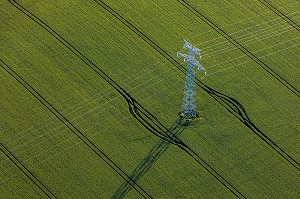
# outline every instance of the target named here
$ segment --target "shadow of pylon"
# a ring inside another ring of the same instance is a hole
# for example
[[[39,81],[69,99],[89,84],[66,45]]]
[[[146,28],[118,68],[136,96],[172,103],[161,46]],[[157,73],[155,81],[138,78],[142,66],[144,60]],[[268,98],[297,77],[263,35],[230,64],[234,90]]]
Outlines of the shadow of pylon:
[[[129,180],[134,182],[136,183],[151,167],[165,152],[169,147],[172,143],[171,144],[168,140],[162,139],[161,138],[151,150],[148,155],[144,158],[131,174]],[[182,118],[179,118],[173,123],[169,129],[169,132],[171,132],[173,137],[178,136],[182,133],[185,128],[189,125],[189,122]],[[112,197],[113,199],[122,198],[132,189],[132,185],[126,181],[125,180],[122,184],[114,194]]]

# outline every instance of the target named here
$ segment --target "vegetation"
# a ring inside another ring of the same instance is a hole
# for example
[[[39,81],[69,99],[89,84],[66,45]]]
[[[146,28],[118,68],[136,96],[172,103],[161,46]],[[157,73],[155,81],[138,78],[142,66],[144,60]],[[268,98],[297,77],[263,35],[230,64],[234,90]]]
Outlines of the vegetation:
[[[299,29],[297,25],[298,3],[292,0],[282,3],[278,1],[267,1],[284,15],[279,15],[262,1],[176,1],[172,0],[132,1],[66,1],[60,0],[50,3],[42,1],[11,1],[0,2],[1,23],[0,30],[0,79],[1,95],[0,99],[1,181],[0,195],[4,198],[108,198],[114,196],[133,198],[151,197],[156,198],[232,198],[236,197],[257,198],[298,198],[300,194],[300,171],[299,122],[300,115],[299,100]],[[208,72],[207,78],[198,73],[198,105],[201,118],[191,122],[189,126],[177,125],[185,74],[181,70],[184,63],[176,57],[176,52],[182,51],[182,37],[203,50],[201,62]],[[162,128],[170,128],[169,134],[177,133],[179,140],[167,137],[165,141],[147,128],[136,117],[139,113],[130,110],[131,101],[119,90],[120,85],[141,107],[138,111],[147,110],[146,120]],[[211,94],[203,84],[223,94]],[[140,179],[134,182],[127,177]]]

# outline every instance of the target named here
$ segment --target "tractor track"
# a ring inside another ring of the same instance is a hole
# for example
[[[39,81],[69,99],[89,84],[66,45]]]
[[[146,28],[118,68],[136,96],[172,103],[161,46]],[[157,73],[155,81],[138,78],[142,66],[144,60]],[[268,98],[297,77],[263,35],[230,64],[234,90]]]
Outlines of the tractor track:
[[[264,133],[252,122],[248,116],[246,111],[242,105],[235,99],[209,87],[203,83],[197,78],[195,78],[196,84],[212,97],[233,115],[239,120],[256,135],[268,145],[293,166],[300,171],[300,164],[275,143],[275,142]],[[185,75],[185,67],[183,66],[171,56],[157,44],[146,35],[140,30],[127,20],[114,10],[108,5],[100,0],[94,0],[96,3],[106,10],[132,31],[149,45],[166,59],[171,63]]]
[[[14,0],[8,0],[11,4],[39,25],[44,29],[62,44],[69,50],[77,57],[82,61],[98,75],[103,79],[110,85],[125,99],[128,104],[129,110],[132,115],[137,119],[138,119],[140,123],[157,136],[163,139],[167,139],[171,135],[162,136],[155,132],[161,131],[165,131],[165,129],[161,128],[162,124],[151,114],[144,108],[133,98],[119,85],[112,79],[103,71],[84,55],[79,51],[71,44],[56,32],[49,26],[33,14],[27,10],[19,4]],[[152,124],[145,119],[145,117],[151,120]],[[151,129],[155,129],[154,131]]]
[[[194,151],[184,143],[177,137],[175,136],[160,122],[148,111],[144,108],[120,86],[107,75],[91,61],[68,42],[56,32],[53,29],[14,0],[8,0],[11,4],[39,25],[49,33],[61,43],[77,57],[81,60],[115,89],[119,94],[121,94],[128,104],[129,111],[135,119],[145,127],[145,128],[158,137],[165,140],[178,147],[185,150],[189,154],[199,163],[231,192],[238,198],[245,198],[245,196],[240,192],[228,181],[223,177],[207,163]],[[75,126],[68,121],[67,124],[71,125],[72,132],[80,132],[80,135],[87,139]],[[130,179],[128,180],[129,176],[124,173],[125,177],[121,177],[129,183],[135,183]],[[63,118],[62,122],[65,122],[66,118],[59,114],[60,115],[59,119]],[[136,189],[134,185],[131,186],[135,189],[141,193],[140,191]],[[146,194],[148,197],[152,197],[150,195]],[[140,188],[139,185],[135,184],[136,185]],[[92,144],[94,147],[96,145]],[[116,171],[114,167],[112,168]],[[107,156],[104,157],[108,158]]]
[[[192,5],[188,3],[184,0],[176,0],[183,6],[197,17],[207,24],[228,41],[236,47],[248,57],[262,68],[279,82],[289,90],[297,96],[300,97],[300,91],[292,85],[275,71],[256,56],[245,47],[228,34],[222,29],[192,6]]]
[[[257,0],[261,3],[267,8],[270,10],[285,21],[299,32],[300,32],[300,26],[294,21],[289,17],[274,6],[269,2],[265,0]]]
[[[41,182],[34,173],[29,170],[10,150],[1,143],[0,144],[0,151],[2,151],[7,158],[18,168],[21,172],[35,184],[48,198],[57,198],[53,192],[49,190],[50,189],[46,187],[46,185]]]
[[[31,94],[43,105],[57,118],[74,134],[89,148],[100,158],[111,168],[124,180],[128,183],[145,198],[151,198],[151,196],[141,187],[129,178],[129,176],[115,163],[98,147],[86,136],[78,129],[66,118],[53,106],[42,96],[31,86],[20,76],[5,63],[0,59],[0,66],[7,72],[17,81]]]

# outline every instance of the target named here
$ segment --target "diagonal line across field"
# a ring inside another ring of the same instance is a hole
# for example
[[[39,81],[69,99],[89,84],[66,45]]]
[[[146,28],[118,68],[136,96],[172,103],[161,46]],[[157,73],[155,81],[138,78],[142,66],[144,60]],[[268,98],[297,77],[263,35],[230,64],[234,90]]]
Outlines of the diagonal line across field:
[[[216,72],[210,73],[206,76],[210,76],[215,74],[232,68],[238,66],[251,62],[251,60],[248,60],[248,61],[237,64],[239,65],[234,65],[224,69],[222,69]],[[16,135],[10,137],[6,140],[4,140],[4,142],[10,140],[14,139],[14,140],[18,139],[22,139],[22,138],[27,135],[23,133],[25,132],[21,132],[17,134],[14,134]],[[280,45],[290,41],[293,41],[300,38],[300,37],[296,37],[287,41],[281,42],[277,44],[270,46],[272,47],[264,48],[254,52],[255,53]],[[276,50],[275,52],[269,53],[263,56],[258,57],[261,58],[267,56],[271,54],[277,53],[284,50],[297,46],[297,43],[296,45],[290,46],[282,49],[281,47],[280,50]],[[80,107],[84,107],[83,106],[78,106],[81,104],[77,104],[72,108],[76,107],[76,110],[72,109],[72,112],[67,111],[68,112],[63,115],[67,116],[73,112],[75,111],[79,111]],[[151,79],[153,79],[159,77],[157,76],[162,76],[168,72],[169,71],[174,69],[176,67],[174,66],[163,73],[156,76]],[[211,68],[229,62],[229,61],[228,61],[225,61],[209,67],[206,68]],[[134,89],[129,90],[130,92],[140,87],[141,87],[142,84],[139,84],[138,86],[134,87]],[[243,55],[242,56],[229,60],[231,61],[244,57],[247,55]],[[138,75],[138,78],[141,78],[145,75],[147,74],[145,73],[142,74],[144,75]],[[137,78],[130,78],[132,83],[134,81],[137,79]],[[152,85],[158,83],[157,80],[156,82],[151,84]],[[81,105],[82,105],[83,102],[87,103],[89,102],[82,101]],[[51,122],[47,124],[48,126],[52,124]],[[151,80],[147,80],[147,81],[143,83],[144,84]],[[106,93],[106,96],[110,95],[108,94],[110,93]],[[101,109],[101,111],[104,111],[106,109]],[[117,96],[114,98],[118,97],[118,98],[122,96]],[[206,58],[209,57],[211,56],[206,56]],[[102,94],[100,93],[95,96]],[[66,110],[62,110],[64,111],[66,112]],[[48,122],[50,121],[46,121],[44,122]],[[34,130],[37,131],[37,130],[38,129]],[[112,100],[115,98],[111,99]]]
[[[129,92],[136,90],[144,84],[160,76],[162,76],[168,72],[176,68],[173,66],[163,73],[160,74],[146,81],[142,84],[140,84],[135,87],[134,88],[129,90]],[[82,106],[83,103],[92,103],[90,102],[82,101],[82,103],[78,104],[76,104],[73,108],[77,107],[75,108],[77,109],[70,109],[73,111],[61,110],[67,113],[63,113],[64,116],[67,116],[74,112],[79,111]],[[13,136],[11,136],[5,140],[2,140],[5,142],[13,139],[14,141],[19,140],[23,138],[28,135],[23,132],[18,133]],[[237,64],[217,71],[212,73],[210,73],[206,76],[210,76],[227,70],[235,67],[243,65],[243,64],[251,62],[251,60],[248,60],[248,61]],[[260,58],[262,58],[269,55],[280,52],[284,50],[298,46],[298,44],[295,44],[295,45],[287,47],[259,57]],[[300,38],[300,37],[297,37],[284,42],[283,42],[273,45],[270,47],[261,49],[257,51],[255,51],[255,53],[275,46],[280,45],[289,41],[293,41]],[[49,126],[54,123],[54,121],[50,122],[51,121],[48,120],[44,121],[44,124],[47,122],[47,125],[46,125],[42,125],[40,128],[44,127]],[[225,63],[230,61],[225,61],[209,67],[206,68],[211,68]],[[106,102],[106,103],[110,102],[113,103],[113,99],[119,98],[123,97],[119,95],[115,97]],[[39,129],[32,130],[35,128],[31,127],[33,128],[27,129],[27,131],[31,130],[31,134]],[[83,115],[78,115],[75,119],[74,121],[81,119]],[[158,83],[160,81],[156,81],[151,83],[151,87],[152,86]],[[41,135],[37,137],[36,138],[30,141],[32,141],[44,136],[45,135]],[[241,58],[246,56],[247,55],[243,55],[234,59],[233,60]],[[138,75],[138,78],[144,77],[143,76],[147,73],[143,73],[143,75]],[[103,112],[108,109],[108,107],[105,109],[101,108],[101,112],[102,113]],[[132,82],[136,80],[137,78],[130,78]],[[111,92],[105,94],[105,96],[108,96]],[[58,130],[59,129],[53,128],[52,131]],[[97,105],[93,110],[100,106],[101,105]],[[103,123],[108,120],[105,120],[101,122]],[[21,146],[16,148],[14,149],[21,148]],[[83,114],[85,115],[89,112],[87,112]],[[97,96],[101,94],[102,93],[95,95]],[[98,115],[100,112],[98,111],[97,112]],[[28,147],[27,150],[29,149]]]
[[[255,34],[250,36],[246,36],[248,37],[243,39],[240,41],[243,42],[248,45],[251,44],[257,43],[263,40],[274,36],[281,35],[290,31],[291,31],[292,28],[288,28],[281,29],[281,31],[276,33],[265,34],[264,31],[261,35],[261,37],[259,34]],[[213,52],[211,52],[205,53],[206,57],[207,58],[215,56],[219,54],[221,54],[226,53],[235,49],[237,48],[231,46],[225,47],[223,49],[222,45],[220,50],[214,51],[213,49],[209,50]],[[275,46],[281,44],[279,43],[280,44],[275,44],[267,48],[271,48]],[[260,50],[253,52],[253,54],[260,51]],[[286,41],[285,42],[291,41],[291,39]],[[248,56],[244,54],[243,56],[247,57],[245,56]],[[299,37],[295,37],[296,39]],[[218,44],[215,45],[219,45],[219,42]],[[222,43],[225,44],[225,42]],[[207,47],[210,48],[210,47],[211,46]],[[260,49],[263,50],[265,49]],[[262,57],[257,57],[260,58]],[[239,36],[238,38],[240,38]],[[227,41],[226,42],[227,44]]]
[[[170,132],[159,120],[148,111],[139,103],[133,98],[120,86],[100,69],[92,62],[72,45],[64,39],[56,32],[46,24],[15,1],[9,0],[10,3],[42,27],[53,36],[67,48],[71,51],[88,66],[92,69],[110,85],[125,99],[128,104],[129,110],[133,117],[148,130],[152,133],[158,137],[167,141],[177,146],[186,152],[200,164],[215,178],[227,188],[232,193],[239,198],[245,198],[245,196],[240,192],[227,180],[223,177],[214,169],[209,165],[194,151],[187,145],[177,137]],[[78,137],[87,144],[92,144],[92,146],[87,145],[95,152],[99,150],[98,146],[96,151],[92,148],[96,146],[90,142],[88,138],[73,125],[62,115],[57,112],[58,116],[57,117],[75,133],[76,131]],[[117,173],[125,180],[129,181],[129,183],[135,183],[130,179],[128,177],[118,166],[117,168],[123,173]],[[134,188],[144,197],[152,197],[145,192],[142,188],[137,185],[140,189]],[[116,166],[110,159],[109,163],[113,163],[112,168],[117,171]],[[46,106],[52,113],[54,107],[50,107]],[[106,155],[105,157],[107,160],[108,158]],[[126,175],[125,177],[120,174]],[[100,154],[97,156],[101,157]]]
[[[274,6],[269,2],[265,0],[259,0],[259,2],[263,4],[263,5],[269,9],[281,18],[286,22],[289,24],[299,32],[300,32],[300,27],[298,23],[297,23],[288,16],[281,11],[277,8]]]
[[[265,26],[272,22],[276,24],[276,25],[280,25],[285,23],[287,22],[277,22],[281,19],[276,18],[274,19],[265,21],[261,23],[245,28],[240,29],[237,31],[231,32],[230,35],[232,36],[240,34],[242,35],[238,36],[235,36],[236,39],[240,39],[245,37],[248,38],[252,36],[254,32],[254,34],[255,34],[267,31],[271,28],[272,28],[272,26],[264,27],[262,26]],[[218,40],[223,38],[222,35],[211,40],[200,42],[202,43],[196,43],[197,46],[203,44]],[[300,11],[296,11],[294,12],[289,14],[288,16],[290,17],[299,13]],[[210,46],[209,47],[222,44],[225,43],[229,42],[227,41],[222,41],[224,42],[214,44]],[[241,23],[240,21],[233,24],[233,25],[237,25]],[[229,26],[223,26],[224,28],[233,26],[231,25],[227,25]],[[210,30],[209,33],[214,31],[215,30]],[[256,28],[258,29],[256,30],[252,30]],[[262,16],[257,16],[259,17],[254,17],[257,18]],[[249,19],[248,17],[247,20]],[[244,31],[245,33],[243,33]],[[203,34],[202,32],[201,34]],[[242,32],[243,34],[241,34]],[[196,36],[198,36],[197,34]]]
[[[129,111],[139,122],[154,134],[159,137],[163,139],[167,139],[171,142],[173,140],[169,139],[170,135],[168,133],[167,128],[161,128],[162,124],[151,114],[134,99],[130,95],[127,91],[126,91],[112,79],[90,60],[84,55],[80,52],[71,44],[62,37],[50,27],[15,1],[9,0],[10,3],[30,18],[42,27],[54,37],[68,49],[77,57],[81,60],[98,75],[106,81],[110,85],[125,99],[128,104]]]
[[[213,22],[201,13],[190,4],[184,0],[177,0],[178,2],[191,12],[197,17],[214,29],[214,30],[220,34],[227,40],[232,44],[235,46],[252,60],[256,63],[268,73],[271,75],[278,81],[293,93],[297,96],[300,97],[300,92],[297,88],[292,85],[287,81],[279,74],[266,64],[260,59],[251,52],[223,30],[220,28]]]
[[[224,42],[219,42],[216,44],[211,45],[205,48],[205,58],[213,57],[214,56],[218,54],[230,51],[234,49],[236,48],[234,47],[230,46],[226,48],[222,48],[221,50],[216,51],[210,48],[213,46],[220,45],[224,44],[229,41],[222,41]],[[243,37],[242,39],[247,41],[248,45],[248,41],[255,39],[256,40],[257,39],[256,34],[248,33],[245,34],[243,34],[239,37],[236,37],[236,39],[241,39],[241,37]],[[277,46],[290,41],[293,41],[299,37],[297,37],[284,42],[283,42],[270,46],[271,47],[261,49],[257,51],[253,52],[254,54],[263,50],[267,49],[272,48],[275,46]],[[144,72],[142,72],[138,75],[135,73],[135,76],[139,76],[137,77],[139,78],[134,78],[135,77],[130,78],[130,81],[126,82],[125,86],[130,82],[136,81],[136,79],[141,78],[147,74]],[[8,139],[15,139],[17,136],[17,139],[21,139],[21,138],[26,135],[21,132],[17,134],[16,134]],[[216,72],[210,73],[209,72],[209,76],[229,69],[237,66],[235,65],[224,69],[222,69]],[[284,29],[284,31],[280,30],[280,32],[276,33],[277,34],[275,35],[284,33],[289,30],[293,27],[289,27]],[[230,62],[229,61],[225,61],[211,66],[206,68],[210,68],[221,65],[224,63]],[[260,33],[261,35],[262,30],[269,29],[271,26],[267,28],[260,28],[256,31]],[[259,26],[268,22],[280,20],[282,19],[275,18],[277,19],[268,20],[268,21],[261,24],[259,24]],[[235,60],[244,57],[246,57],[246,55],[242,55],[242,56],[230,60],[230,61]],[[239,64],[239,66],[245,63],[248,63],[252,61],[250,60],[247,61]],[[267,34],[267,37],[270,37],[274,35],[273,33],[271,34]],[[76,108],[81,107],[83,107],[78,104],[75,104]],[[289,17],[292,14],[299,13],[299,11],[293,13],[289,13]],[[286,48],[275,51],[278,52],[287,49],[287,48]],[[259,58],[261,58],[265,56],[272,54],[270,53],[263,56],[259,56]],[[279,22],[281,23],[276,23],[276,25],[278,25],[287,22]],[[71,112],[68,111],[69,112],[63,115],[68,116]],[[88,102],[84,101],[83,100],[81,104],[82,105],[83,102],[86,104]],[[242,29],[236,32],[244,31],[246,30]],[[141,84],[134,88],[140,87],[143,84]],[[251,27],[245,29],[247,30],[248,30],[254,27]],[[104,94],[100,93],[95,96],[102,95]],[[109,92],[104,95],[109,96]],[[265,34],[263,30],[264,35],[263,33],[263,35],[265,39]],[[236,33],[237,32],[229,34],[232,35]],[[219,37],[215,39],[222,38],[223,37]],[[162,74],[159,75],[162,76],[166,73]],[[68,110],[61,110],[65,112]],[[49,126],[52,123],[48,123]],[[200,44],[205,43],[204,41]],[[254,39],[249,39],[249,37]],[[288,48],[292,47],[294,46],[291,46]],[[212,51],[212,53],[208,52]],[[172,71],[174,67],[172,67]],[[213,31],[212,29],[210,32]],[[171,70],[170,68],[168,71]],[[117,96],[120,97],[122,96]]]
[[[126,181],[133,186],[135,182],[131,180],[127,174],[114,162],[97,146],[87,137],[78,129],[65,117],[53,106],[42,96],[31,86],[5,63],[0,59],[0,63],[1,67],[5,70],[17,81],[30,93],[42,104],[56,117],[73,133],[86,145],[100,158],[108,165],[121,177]],[[133,188],[140,193],[144,198],[151,198],[151,197],[143,188],[138,185],[137,186]]]
[[[239,120],[256,135],[268,145],[273,149],[281,156],[298,170],[300,171],[300,164],[288,154],[271,139],[264,133],[252,122],[248,116],[246,111],[242,105],[235,99],[222,93],[211,88],[206,85],[197,78],[196,79],[196,84],[200,87],[218,102]],[[98,4],[119,20],[122,23],[126,26],[142,39],[171,63],[177,67],[185,75],[185,68],[177,61],[158,45],[148,37],[140,30],[114,10],[108,5],[102,1],[98,0],[93,0]]]
[[[46,135],[41,135],[37,137],[36,137],[25,144],[27,145],[32,142],[40,140],[38,143],[34,144],[30,144],[30,147],[25,147],[27,148],[22,150],[23,146],[21,146],[13,148],[14,151],[21,151],[21,153],[20,154],[25,152],[31,148],[42,144],[48,138],[44,138],[45,136]],[[3,141],[5,142],[8,140],[19,140],[27,136],[29,134],[27,134],[22,131],[23,132],[18,133],[13,136],[9,137],[8,139]],[[213,75],[213,74],[227,70],[238,65],[235,65],[234,64],[234,66],[223,69],[214,73],[210,73],[209,75]],[[72,120],[75,122],[80,120],[81,121],[83,115],[81,115]],[[54,127],[55,128],[52,128],[51,132],[60,131],[63,127],[58,128]],[[101,123],[97,123],[96,127],[108,121],[108,119],[104,120],[102,120]],[[116,103],[110,102],[114,99],[122,97],[123,96],[117,96],[112,99],[108,102],[115,104],[113,105],[117,105]],[[293,47],[294,46],[289,46],[289,47],[273,52],[274,53]],[[49,123],[48,124],[49,120],[44,121],[47,122],[47,127],[55,122],[53,121]],[[37,131],[37,129],[33,130],[33,128],[29,128],[31,129],[27,129],[27,131],[31,130],[31,134],[35,131]],[[59,136],[59,133],[54,133],[51,137]],[[31,157],[31,158],[24,161],[22,162],[24,163],[29,160],[36,157],[36,156]],[[249,61],[238,64],[239,65],[241,65],[249,62],[252,60],[247,60]],[[155,85],[160,81],[156,81],[151,84],[151,85]],[[93,116],[99,114],[99,111],[95,112],[97,112],[90,116]],[[61,144],[69,140],[70,139],[67,139],[62,142],[58,143]],[[129,90],[131,91],[135,89],[141,85],[139,85],[133,89]],[[62,114],[67,117],[70,113],[66,114]],[[100,106],[102,105],[97,105],[93,110]],[[105,109],[101,109],[101,113],[105,111]],[[100,129],[105,130],[110,130],[107,128],[103,129],[103,128]],[[40,129],[46,125],[44,125],[40,127],[38,128]],[[176,67],[175,66],[170,69],[168,70],[170,70]],[[83,114],[86,116],[87,112]],[[108,107],[107,106],[106,110],[110,108]],[[120,100],[118,104],[122,102]],[[92,127],[88,128],[92,130]],[[84,131],[85,131],[89,129],[84,129]],[[52,147],[56,147],[58,145],[56,145]],[[3,159],[0,163],[4,161]],[[162,92],[161,90],[159,93]],[[6,145],[9,146],[9,145],[10,144]],[[157,92],[156,95],[158,94]],[[121,122],[123,121],[122,119]],[[41,139],[46,139],[44,140]]]
[[[57,198],[54,193],[41,182],[34,173],[33,173],[27,168],[26,167],[10,150],[9,152],[9,149],[1,143],[0,144],[0,151],[2,151],[7,158],[25,175],[48,197],[51,198]]]

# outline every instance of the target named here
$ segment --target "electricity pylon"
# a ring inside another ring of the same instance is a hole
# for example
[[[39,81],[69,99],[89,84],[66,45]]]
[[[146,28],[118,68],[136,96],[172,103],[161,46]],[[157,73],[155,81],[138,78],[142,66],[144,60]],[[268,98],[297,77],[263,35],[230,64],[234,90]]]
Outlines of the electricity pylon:
[[[201,56],[200,54],[201,50],[192,46],[191,44],[184,39],[183,38],[184,43],[183,48],[187,49],[189,54],[185,54],[178,52],[177,55],[178,56],[182,57],[188,64],[188,68],[186,73],[186,77],[184,85],[184,94],[182,102],[182,109],[180,113],[179,112],[180,117],[188,119],[194,119],[199,116],[198,115],[196,107],[196,85],[195,80],[196,68],[199,70],[203,70],[206,76],[206,71],[195,58],[195,55],[199,55],[199,56],[201,60]]]

